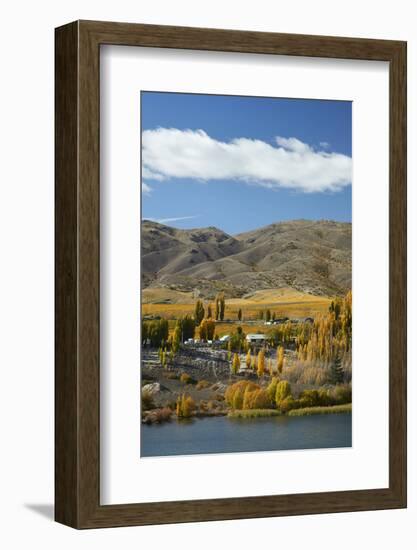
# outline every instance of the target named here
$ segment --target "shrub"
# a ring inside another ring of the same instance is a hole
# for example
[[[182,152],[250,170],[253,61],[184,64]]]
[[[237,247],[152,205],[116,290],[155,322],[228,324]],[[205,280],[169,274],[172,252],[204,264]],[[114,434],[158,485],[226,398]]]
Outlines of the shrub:
[[[171,418],[172,412],[171,408],[167,407],[163,407],[165,408],[156,409],[154,412],[155,416],[155,421],[158,423],[170,420]]]
[[[342,404],[351,403],[352,401],[352,389],[350,385],[346,384],[347,385],[342,385],[336,386],[332,392],[332,397],[334,398],[335,404]]]
[[[335,404],[335,400],[328,390],[322,389],[318,390],[304,390],[300,395],[299,399],[301,407],[306,407],[329,406]]]
[[[171,380],[177,379],[179,378],[177,373],[173,372],[165,372],[164,374],[163,372],[163,377],[167,379],[173,379]]]
[[[276,389],[275,400],[278,407],[282,401],[288,397],[291,396],[291,387],[288,381],[281,380],[277,385]]]
[[[154,408],[154,404],[152,396],[147,392],[142,391],[142,410],[144,411],[149,410]]]
[[[194,382],[191,376],[187,373],[182,373],[180,376],[180,382],[184,383],[185,384],[190,384]]]
[[[191,416],[196,407],[193,399],[185,394],[178,397],[176,407],[176,413],[178,418],[187,418]]]
[[[212,384],[208,381],[203,379],[197,382],[196,387],[197,390],[201,390],[209,388]]]
[[[296,409],[300,407],[300,403],[299,401],[294,399],[291,395],[287,396],[287,397],[280,401],[278,408],[282,413],[286,413],[294,409]]]

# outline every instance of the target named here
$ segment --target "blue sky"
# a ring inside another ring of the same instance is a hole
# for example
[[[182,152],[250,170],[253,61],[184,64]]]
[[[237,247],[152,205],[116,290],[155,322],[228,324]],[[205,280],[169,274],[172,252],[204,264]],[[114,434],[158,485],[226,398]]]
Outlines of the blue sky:
[[[351,221],[351,102],[181,94],[171,93],[141,92],[142,146],[142,217],[182,228],[217,226],[231,235],[280,221],[295,219],[331,219],[341,221]]]

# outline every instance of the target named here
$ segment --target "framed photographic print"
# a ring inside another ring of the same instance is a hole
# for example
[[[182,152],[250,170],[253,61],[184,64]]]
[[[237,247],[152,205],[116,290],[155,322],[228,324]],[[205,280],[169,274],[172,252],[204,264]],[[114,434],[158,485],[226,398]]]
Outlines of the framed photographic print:
[[[77,21],[56,30],[56,520],[75,529],[398,508],[406,507],[406,46],[405,42],[99,22]]]

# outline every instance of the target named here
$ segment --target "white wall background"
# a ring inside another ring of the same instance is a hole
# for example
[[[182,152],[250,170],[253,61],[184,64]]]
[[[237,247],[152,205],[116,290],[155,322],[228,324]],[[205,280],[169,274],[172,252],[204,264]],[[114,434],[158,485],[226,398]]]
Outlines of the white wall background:
[[[136,2],[124,0],[76,0],[51,3],[14,0],[2,5],[0,111],[1,160],[0,165],[0,361],[1,371],[0,394],[0,515],[1,519],[0,544],[7,549],[34,547],[69,549],[78,548],[142,548],[234,547],[245,550],[261,544],[291,548],[350,549],[370,544],[379,549],[414,548],[416,539],[417,495],[417,380],[416,371],[417,283],[417,199],[416,180],[417,116],[417,25],[413,2],[405,0],[374,2],[370,0],[337,2],[330,0],[286,2],[263,0],[245,4],[240,0],[198,2],[187,0]],[[53,475],[53,161],[54,27],[79,18],[134,22],[397,39],[408,40],[409,154],[409,488],[409,506],[408,510],[151,527],[78,532],[52,522]]]

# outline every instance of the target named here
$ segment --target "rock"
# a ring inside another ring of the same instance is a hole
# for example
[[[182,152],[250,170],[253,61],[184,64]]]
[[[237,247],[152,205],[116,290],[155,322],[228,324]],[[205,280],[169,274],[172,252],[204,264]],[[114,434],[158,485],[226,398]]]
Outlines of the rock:
[[[160,383],[156,382],[148,384],[147,384],[142,387],[142,393],[144,393],[151,397],[155,396],[155,395],[161,391]]]

